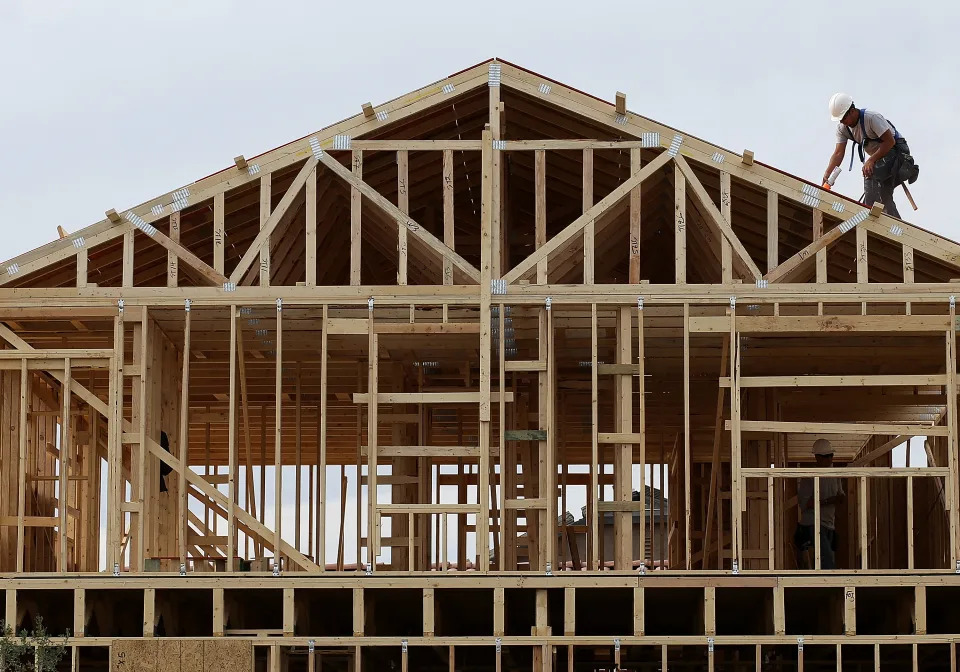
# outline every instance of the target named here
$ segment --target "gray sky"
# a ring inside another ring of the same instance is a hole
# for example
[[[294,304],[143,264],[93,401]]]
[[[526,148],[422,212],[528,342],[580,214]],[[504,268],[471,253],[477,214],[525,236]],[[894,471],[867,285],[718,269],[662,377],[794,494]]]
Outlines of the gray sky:
[[[72,232],[101,219],[109,207],[120,211],[226,167],[238,153],[250,157],[359,112],[361,102],[383,102],[495,55],[605,99],[624,90],[631,110],[736,151],[751,148],[759,160],[814,181],[820,180],[835,139],[826,104],[836,89],[850,92],[859,104],[886,114],[908,139],[922,173],[912,190],[921,210],[913,214],[902,195],[897,199],[907,220],[958,240],[960,223],[951,211],[953,162],[960,154],[960,94],[959,3],[943,1],[785,2],[754,1],[588,4],[559,0],[549,3],[519,2],[494,7],[492,20],[480,5],[422,0],[414,2],[255,2],[248,0],[0,0],[0,52],[4,104],[0,106],[0,258],[5,259],[55,239],[57,224]],[[857,168],[839,178],[838,191],[856,197],[863,191]],[[284,537],[291,537],[291,521],[285,521]]]
[[[957,27],[960,23],[960,4],[946,0],[777,3],[766,1],[620,3],[582,13],[584,4],[516,2],[491,21],[477,5],[426,0],[411,2],[253,2],[249,0],[0,0],[0,58],[4,81],[0,121],[0,230],[4,235],[3,260],[56,238],[57,224],[72,232],[101,219],[108,208],[124,209],[228,166],[236,154],[255,155],[358,112],[362,101],[385,101],[495,55],[606,99],[625,90],[631,110],[737,151],[753,149],[758,159],[817,182],[835,141],[826,102],[836,89],[849,91],[859,104],[886,113],[907,137],[922,173],[912,190],[921,208],[913,214],[901,194],[901,211],[911,222],[958,239],[960,224],[948,209],[953,198],[951,158],[960,156]],[[837,189],[856,198],[862,191],[862,180],[844,171]]]

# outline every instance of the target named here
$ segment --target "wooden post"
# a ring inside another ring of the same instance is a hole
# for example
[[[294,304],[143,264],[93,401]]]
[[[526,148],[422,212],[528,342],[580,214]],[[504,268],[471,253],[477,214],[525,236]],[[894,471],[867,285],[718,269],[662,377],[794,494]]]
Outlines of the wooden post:
[[[320,391],[321,397],[319,411],[319,435],[318,439],[319,459],[319,468],[318,481],[319,497],[317,513],[317,539],[318,555],[317,560],[322,572],[326,570],[326,545],[325,540],[327,487],[326,482],[327,460],[327,408],[328,386],[328,338],[329,318],[328,305],[324,303],[322,311],[321,352],[321,368]]]
[[[629,274],[628,283],[633,284],[640,283],[641,267],[640,245],[641,235],[641,186],[639,185],[630,191],[629,212],[630,223],[629,244]],[[641,168],[641,148],[634,148],[630,150],[631,168],[631,176],[637,175]]]
[[[361,193],[356,186],[351,186],[350,251],[350,285],[357,286],[361,285]],[[352,171],[355,178],[362,179],[363,173],[363,150],[352,150]]]
[[[353,637],[360,637],[364,635],[365,627],[364,588],[353,588]]]
[[[679,285],[686,284],[686,270],[687,266],[686,253],[687,244],[686,231],[686,180],[678,164],[674,164],[675,219],[675,282]]]
[[[264,229],[270,216],[272,208],[272,173],[264,173],[261,175],[260,188],[260,230]],[[259,259],[259,283],[262,288],[270,285],[271,265],[270,253],[271,249],[271,238],[269,235],[260,250]]]
[[[689,327],[690,311],[688,303],[683,303],[683,363],[684,377],[683,381],[684,409],[684,521],[685,529],[684,537],[685,559],[685,569],[692,569],[692,542],[691,538],[692,530],[692,464],[690,390],[690,332]]]
[[[174,288],[178,286],[179,257],[172,251],[168,249],[167,256],[167,288]],[[180,240],[180,223],[181,215],[180,211],[171,213],[169,222],[170,232],[169,238],[174,242],[179,244]]]
[[[408,152],[400,149],[397,153],[398,179],[397,187],[398,191],[398,209],[404,214],[409,214],[408,171]],[[407,252],[407,229],[405,225],[398,225],[398,264],[397,283],[402,286],[407,284],[408,259]]]
[[[435,590],[432,588],[423,588],[423,637],[433,637],[435,633]]]
[[[145,588],[143,595],[144,600],[143,615],[143,637],[148,638],[154,637],[155,619],[155,612],[156,606],[155,604],[156,592],[155,588]]]
[[[213,588],[213,637],[223,637],[225,633],[225,608],[224,599],[225,597],[223,588]]]
[[[182,370],[180,390],[179,437],[178,441],[180,453],[179,458],[189,465],[189,403],[191,340],[191,309],[187,302],[184,319],[184,344],[182,354]],[[181,472],[178,476],[179,483],[178,526],[179,533],[178,546],[179,563],[186,567],[187,558],[186,543],[188,532],[188,486],[185,474]]]
[[[59,455],[59,499],[57,507],[59,515],[58,530],[59,551],[58,562],[59,571],[63,573],[69,571],[68,558],[68,540],[69,532],[68,523],[70,462],[68,458],[73,452],[71,422],[71,413],[72,409],[71,398],[72,373],[71,366],[71,360],[68,356],[64,361],[64,376],[61,389],[62,404]],[[75,541],[79,542],[79,532]]]
[[[583,274],[584,284],[595,284],[595,221],[589,221],[584,229],[583,253],[584,257],[584,270]],[[594,157],[592,149],[584,149],[582,161],[583,169],[583,185],[582,189],[583,213],[587,212],[593,205]]]
[[[282,384],[283,356],[283,317],[282,302],[278,299],[276,314],[275,375],[274,403],[275,407],[274,465],[275,472],[274,477],[274,564],[276,569],[282,568],[282,554],[280,550],[282,535],[282,509],[281,504],[283,488],[282,483],[282,405],[283,401]]]
[[[730,173],[725,171],[720,172],[721,215],[728,225],[732,225],[732,190]],[[721,239],[721,269],[722,283],[727,284],[732,283],[732,249],[729,241],[724,235]]]
[[[295,630],[295,588],[283,588],[283,601],[282,628],[284,637],[293,637]]]
[[[534,159],[535,173],[535,249],[539,249],[547,242],[546,221],[546,162],[544,150],[536,150]],[[547,259],[545,258],[537,263],[536,283],[542,285],[548,282],[548,272]],[[583,168],[586,172],[586,163]]]
[[[453,156],[452,150],[443,150],[443,232],[444,244],[452,250],[455,249],[454,203],[454,179]],[[453,265],[448,257],[444,257],[443,268],[443,285],[453,285]]]
[[[237,450],[236,433],[237,424],[236,405],[236,374],[237,366],[238,310],[236,305],[232,303],[230,315],[229,391],[228,428],[228,486],[229,494],[228,516],[227,565],[228,571],[234,571],[234,559],[237,554],[237,541],[236,510],[237,496],[236,475],[237,463],[236,454]],[[274,549],[280,548],[278,542]]]
[[[844,596],[844,634],[849,636],[856,635],[856,588],[853,586],[846,586]]]
[[[213,235],[214,257],[214,270],[220,273],[224,272],[225,231],[224,224],[225,210],[224,193],[220,192],[214,196],[214,228]]]
[[[767,270],[771,271],[779,265],[779,241],[778,237],[779,229],[779,214],[778,210],[779,194],[773,190],[767,190]]]
[[[308,175],[305,187],[306,228],[305,239],[305,277],[306,287],[316,287],[317,270],[317,169],[315,166]]]

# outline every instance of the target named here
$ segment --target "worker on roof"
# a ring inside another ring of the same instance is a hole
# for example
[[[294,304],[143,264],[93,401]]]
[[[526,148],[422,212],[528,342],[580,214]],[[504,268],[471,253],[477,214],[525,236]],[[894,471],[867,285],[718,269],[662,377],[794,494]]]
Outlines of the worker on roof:
[[[836,569],[835,555],[837,546],[836,519],[836,505],[846,497],[840,478],[821,477],[819,490],[820,502],[820,548],[822,569]],[[797,490],[800,518],[794,536],[798,569],[808,569],[812,566],[806,559],[807,552],[814,548],[815,529],[814,520],[815,511],[814,492],[814,482],[812,478],[799,479]],[[814,443],[812,449],[818,468],[829,468],[833,466],[833,446],[827,439],[819,438]]]
[[[864,188],[863,203],[869,207],[878,200],[884,204],[884,213],[900,218],[899,212],[893,198],[894,189],[904,182],[914,183],[920,170],[912,158],[907,142],[894,125],[878,112],[857,107],[850,95],[845,93],[835,93],[830,100],[829,109],[832,121],[839,122],[836,131],[836,146],[824,175],[823,184],[833,184],[834,170],[840,166],[845,156],[847,142],[851,139],[856,146],[863,166]],[[854,158],[851,152],[850,169]]]

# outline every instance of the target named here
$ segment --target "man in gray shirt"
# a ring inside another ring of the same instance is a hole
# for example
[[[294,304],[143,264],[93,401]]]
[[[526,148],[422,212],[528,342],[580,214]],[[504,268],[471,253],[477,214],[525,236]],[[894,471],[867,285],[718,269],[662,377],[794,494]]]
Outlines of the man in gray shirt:
[[[822,569],[836,569],[835,555],[837,542],[836,523],[836,504],[846,496],[840,478],[822,477],[820,481],[820,548]],[[809,569],[805,552],[814,548],[815,522],[814,482],[812,478],[799,479],[797,491],[800,516],[794,537],[797,555],[797,565],[799,569]],[[833,448],[829,441],[821,438],[814,442],[813,450],[818,468],[829,468],[833,466]]]
[[[871,110],[857,108],[851,96],[843,93],[836,93],[829,102],[832,120],[839,122],[836,131],[836,146],[824,175],[823,182],[826,183],[833,170],[841,164],[845,155],[847,143],[850,139],[858,146],[863,163],[864,191],[864,204],[869,207],[879,200],[884,204],[884,213],[900,218],[899,212],[893,198],[894,189],[905,179],[900,175],[905,156],[909,161],[911,169],[915,169],[906,141],[883,115]],[[909,179],[911,183],[917,178],[914,173]]]

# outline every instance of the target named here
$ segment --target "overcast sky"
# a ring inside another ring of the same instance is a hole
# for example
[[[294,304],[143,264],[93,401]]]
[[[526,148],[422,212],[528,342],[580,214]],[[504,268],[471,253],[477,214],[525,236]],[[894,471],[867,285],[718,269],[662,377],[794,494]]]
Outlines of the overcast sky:
[[[429,0],[348,2],[219,0],[0,0],[0,54],[4,104],[0,106],[0,215],[2,260],[55,239],[57,224],[72,232],[99,220],[110,207],[120,211],[226,167],[237,154],[253,156],[358,112],[361,102],[388,100],[495,55],[606,99],[619,90],[627,92],[629,109],[733,150],[753,149],[758,159],[817,182],[835,141],[826,103],[835,90],[849,91],[860,105],[886,113],[908,139],[922,171],[912,190],[921,210],[913,214],[901,194],[900,209],[909,222],[960,239],[960,224],[950,210],[960,146],[960,47],[955,32],[960,23],[960,2],[784,2],[752,1],[588,4],[559,0],[549,3],[514,2],[488,15],[480,5]],[[862,193],[862,180],[845,171],[837,187],[854,198]]]
[[[834,144],[834,127],[827,114],[827,100],[836,90],[851,92],[858,104],[886,114],[908,139],[922,172],[912,190],[921,210],[913,214],[901,194],[899,206],[907,220],[958,240],[960,229],[954,206],[960,139],[960,51],[956,30],[960,23],[960,2],[784,2],[729,0],[722,2],[619,3],[573,2],[482,4],[430,0],[349,2],[213,0],[0,0],[0,65],[3,83],[0,110],[0,260],[54,240],[58,224],[71,233],[99,220],[108,208],[123,210],[226,167],[237,154],[253,156],[359,112],[361,103],[386,101],[495,55],[610,101],[617,90],[626,91],[629,109],[736,151],[751,148],[759,160],[818,182]],[[857,198],[863,190],[858,168],[841,176],[837,190]]]

